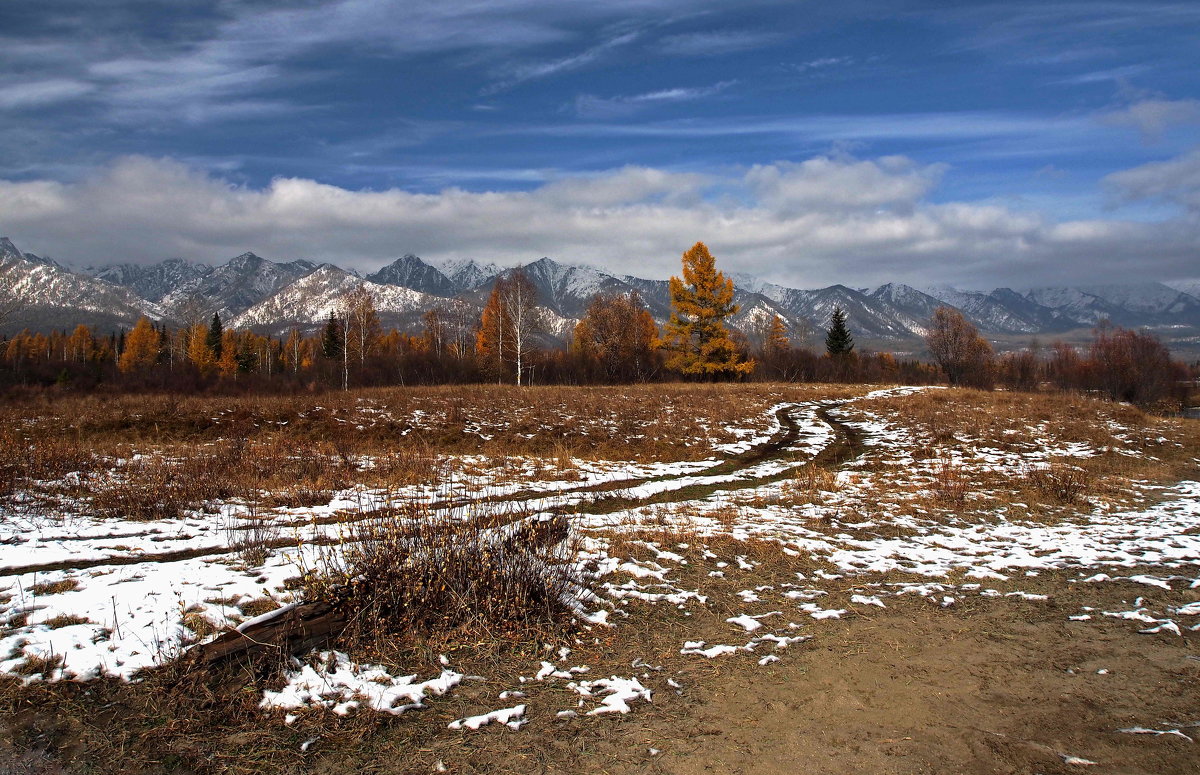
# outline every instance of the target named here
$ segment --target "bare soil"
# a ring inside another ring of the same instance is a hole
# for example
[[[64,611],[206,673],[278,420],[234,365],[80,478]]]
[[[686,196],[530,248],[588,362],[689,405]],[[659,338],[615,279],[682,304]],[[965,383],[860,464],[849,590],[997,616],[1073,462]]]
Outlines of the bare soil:
[[[1082,757],[1098,764],[1081,768],[1099,773],[1196,773],[1200,767],[1197,745],[1175,736],[1158,737],[1117,733],[1119,728],[1200,722],[1200,662],[1188,658],[1198,643],[1173,636],[1141,636],[1126,623],[1068,622],[1064,614],[1032,605],[997,603],[966,616],[952,615],[931,605],[849,621],[837,635],[821,635],[800,657],[771,665],[752,676],[728,675],[704,688],[705,695],[680,723],[662,726],[663,739],[650,770],[671,773],[1020,773],[1077,772],[1082,766],[1065,763],[1064,756]],[[644,763],[631,763],[612,772],[639,772]]]
[[[1064,579],[1045,579],[1037,591],[1053,593],[1050,602],[967,601],[962,608],[942,609],[924,599],[835,622],[822,622],[813,641],[791,648],[782,661],[761,668],[752,660],[727,658],[697,667],[707,673],[680,697],[657,694],[654,709],[640,709],[629,717],[597,719],[549,736],[530,747],[510,748],[512,737],[495,731],[450,767],[455,772],[711,773],[897,773],[1143,773],[1192,775],[1200,770],[1200,745],[1176,736],[1133,735],[1116,731],[1129,727],[1178,728],[1195,738],[1200,726],[1200,641],[1195,635],[1140,635],[1130,622],[1107,619],[1073,623],[1066,618],[1079,610]],[[1118,583],[1088,586],[1088,601],[1117,611],[1145,592],[1145,587]],[[1093,765],[1068,763],[1068,756],[1089,760]]]

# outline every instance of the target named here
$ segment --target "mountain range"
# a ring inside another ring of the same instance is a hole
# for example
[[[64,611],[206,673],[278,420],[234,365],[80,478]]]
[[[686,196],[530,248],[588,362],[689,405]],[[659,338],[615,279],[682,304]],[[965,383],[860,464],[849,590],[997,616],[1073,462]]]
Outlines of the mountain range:
[[[150,265],[127,263],[71,269],[54,261],[21,251],[8,238],[0,238],[0,291],[20,296],[24,306],[2,329],[69,329],[82,322],[102,330],[129,326],[140,316],[175,324],[204,322],[216,311],[229,326],[279,335],[296,325],[309,332],[324,322],[347,290],[361,284],[372,292],[383,325],[418,332],[423,313],[457,298],[481,310],[495,280],[514,269],[463,259],[435,262],[407,254],[366,276],[329,264],[298,260],[280,263],[247,252],[216,266],[174,258]],[[1200,282],[1127,284],[974,291],[936,285],[918,288],[893,282],[869,289],[837,285],[809,290],[785,287],[735,273],[735,302],[741,307],[730,323],[750,335],[777,314],[801,337],[819,335],[836,306],[844,309],[857,340],[884,349],[918,348],[933,310],[945,304],[957,308],[988,337],[1001,342],[1023,342],[1034,336],[1058,336],[1093,327],[1105,318],[1121,326],[1152,329],[1178,350],[1200,348]],[[598,269],[541,258],[520,267],[536,286],[550,337],[562,341],[597,292],[636,293],[661,324],[669,314],[668,282],[611,274]]]

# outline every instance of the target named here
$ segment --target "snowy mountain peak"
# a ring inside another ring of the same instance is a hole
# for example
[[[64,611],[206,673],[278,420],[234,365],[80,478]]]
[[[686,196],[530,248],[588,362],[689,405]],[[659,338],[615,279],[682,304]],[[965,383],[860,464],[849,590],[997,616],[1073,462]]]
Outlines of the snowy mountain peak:
[[[273,295],[248,309],[233,320],[232,325],[237,328],[254,328],[262,330],[278,330],[293,325],[312,327],[328,319],[330,314],[340,314],[344,295],[360,286],[371,293],[377,312],[382,324],[408,328],[419,319],[419,315],[436,304],[437,298],[408,288],[371,282],[331,264],[321,264],[311,272],[297,279]]]
[[[247,251],[231,259],[227,263],[228,266],[235,267],[240,269],[259,266],[267,260],[252,252]]]
[[[368,275],[366,279],[379,284],[401,286],[437,296],[452,296],[461,289],[440,270],[412,254],[405,254],[376,272]]]
[[[458,291],[472,290],[488,283],[501,273],[502,269],[494,263],[481,264],[472,259],[445,259],[431,263],[434,267],[441,271],[453,284]]]
[[[1199,301],[1200,301],[1200,278],[1195,279],[1175,281],[1169,281],[1164,284]]]
[[[53,262],[20,252],[10,240],[4,238],[0,243],[0,274],[7,286],[7,291],[23,301],[26,306],[13,322],[21,326],[32,325],[43,328],[42,321],[61,317],[70,322],[68,327],[82,323],[98,326],[130,325],[143,315],[159,321],[164,315],[158,306],[135,295],[131,290],[71,271]]]
[[[770,284],[755,276],[747,273],[739,272],[726,274],[733,281],[736,287],[751,293],[762,293]]]
[[[24,256],[16,247],[9,237],[0,237],[0,263],[5,263],[11,260],[24,260]]]

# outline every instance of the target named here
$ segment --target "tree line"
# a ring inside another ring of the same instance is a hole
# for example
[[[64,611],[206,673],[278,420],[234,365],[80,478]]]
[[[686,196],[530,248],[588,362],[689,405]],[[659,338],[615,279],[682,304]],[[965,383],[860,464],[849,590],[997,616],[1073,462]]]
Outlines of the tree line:
[[[0,342],[0,379],[12,384],[179,390],[295,390],[390,385],[508,382],[515,384],[612,384],[680,379],[930,383],[940,381],[980,388],[1034,389],[1046,383],[1063,389],[1098,390],[1117,399],[1148,403],[1176,396],[1188,375],[1153,335],[1103,326],[1086,354],[1057,342],[1045,352],[1036,347],[1000,355],[957,310],[945,306],[935,311],[926,340],[933,363],[857,350],[846,312],[835,308],[820,351],[810,348],[779,315],[763,315],[751,322],[748,334],[728,326],[738,311],[732,281],[716,268],[716,260],[702,242],[682,255],[682,277],[670,278],[671,312],[662,332],[636,293],[597,293],[571,331],[551,331],[533,283],[520,269],[499,278],[481,310],[458,298],[425,312],[419,335],[382,327],[372,294],[361,284],[342,295],[314,334],[295,326],[282,337],[226,329],[220,317],[174,328],[142,318],[129,330],[102,335],[80,324],[72,332],[22,333]],[[565,338],[566,348],[550,344]]]

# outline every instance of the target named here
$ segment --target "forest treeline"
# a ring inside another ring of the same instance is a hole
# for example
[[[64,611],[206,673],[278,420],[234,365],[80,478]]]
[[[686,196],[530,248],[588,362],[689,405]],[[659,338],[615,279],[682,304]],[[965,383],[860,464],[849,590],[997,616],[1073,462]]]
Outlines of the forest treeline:
[[[72,390],[257,391],[283,392],[373,386],[510,382],[516,384],[612,384],[690,379],[925,384],[946,381],[953,385],[1031,390],[1044,386],[1094,392],[1141,404],[1184,401],[1194,372],[1172,360],[1166,347],[1151,334],[1100,325],[1090,346],[1082,351],[1062,342],[999,354],[958,311],[944,306],[934,313],[926,340],[932,360],[898,359],[888,353],[863,352],[854,346],[852,322],[840,308],[834,311],[821,348],[810,347],[807,334],[799,342],[779,315],[762,315],[747,334],[726,325],[736,312],[732,281],[717,270],[709,250],[699,242],[683,255],[683,277],[670,278],[671,315],[661,331],[636,294],[597,293],[572,331],[548,331],[534,284],[519,270],[498,279],[482,311],[458,299],[424,313],[420,334],[382,328],[371,293],[361,285],[342,295],[319,330],[307,333],[296,325],[283,337],[226,329],[219,315],[174,327],[141,318],[131,330],[101,333],[82,325],[69,332],[21,333],[0,341],[0,382],[6,386],[54,386]],[[566,346],[549,344],[565,338]]]

